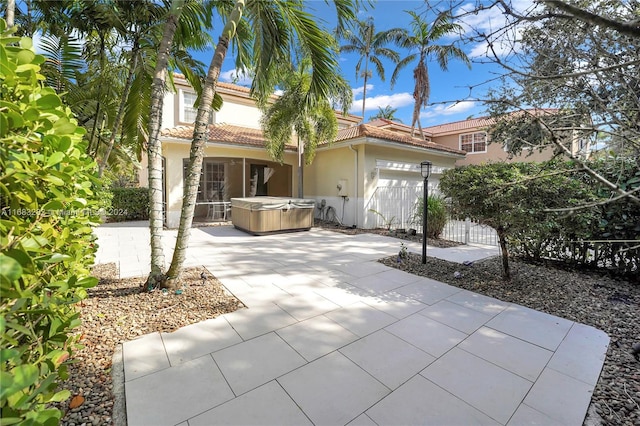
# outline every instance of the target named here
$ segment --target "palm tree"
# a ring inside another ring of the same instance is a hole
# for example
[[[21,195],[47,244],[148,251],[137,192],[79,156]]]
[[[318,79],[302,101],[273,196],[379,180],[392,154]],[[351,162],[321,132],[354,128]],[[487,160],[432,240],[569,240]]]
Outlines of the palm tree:
[[[309,58],[313,72],[309,84],[309,91],[305,99],[306,105],[313,105],[315,99],[328,98],[335,78],[335,71],[338,67],[337,57],[331,35],[320,28],[309,13],[304,11],[304,0],[274,0],[270,1],[250,0],[236,0],[226,19],[226,23],[219,38],[204,84],[196,117],[189,161],[186,172],[185,186],[178,232],[173,258],[164,285],[169,288],[177,288],[180,282],[180,278],[186,255],[201,172],[205,145],[207,140],[207,124],[220,72],[230,44],[236,38],[237,31],[244,31],[243,35],[247,37],[252,34],[253,53],[251,57],[238,54],[239,59],[251,59],[255,75],[251,90],[252,95],[264,103],[280,79],[281,64],[292,62],[293,52],[298,51]],[[348,13],[352,19],[355,14],[355,7],[351,1],[341,1],[338,13]],[[239,40],[246,44],[248,40]]]
[[[440,67],[445,72],[448,68],[448,58],[456,58],[461,60],[470,68],[470,61],[464,52],[458,47],[453,44],[442,45],[434,43],[443,37],[460,30],[461,26],[452,22],[451,14],[447,12],[439,14],[430,26],[420,15],[412,11],[406,11],[412,18],[410,25],[410,32],[403,28],[397,28],[390,31],[395,42],[398,46],[411,52],[408,56],[398,62],[391,79],[391,87],[395,85],[400,71],[408,65],[417,59],[418,61],[413,71],[415,85],[413,96],[415,100],[412,121],[412,137],[415,133],[415,127],[417,123],[420,134],[424,140],[424,135],[419,118],[420,108],[428,106],[430,91],[430,85],[427,60],[434,55]]]
[[[291,69],[283,71],[286,75],[283,86],[285,91],[271,106],[262,109],[264,113],[261,122],[266,140],[266,147],[272,158],[278,161],[282,161],[286,144],[290,142],[294,129],[298,140],[298,197],[303,198],[303,165],[311,163],[315,154],[315,150],[318,144],[325,141],[332,141],[337,135],[338,126],[335,112],[329,98],[319,98],[313,97],[313,102],[305,102],[309,94],[311,78],[311,63],[306,57],[301,62],[296,70]],[[353,99],[350,85],[340,76],[336,76],[335,82],[330,93],[331,98],[336,98],[346,100],[340,104],[343,114],[347,113]],[[304,153],[305,162],[301,161]]]
[[[392,108],[389,104],[383,109],[382,107],[378,107],[379,111],[374,115],[369,117],[370,120],[381,118],[402,123],[402,120],[394,116],[398,109],[396,108]]]
[[[367,83],[368,79],[373,75],[369,68],[369,62],[374,65],[376,72],[383,82],[385,79],[385,71],[382,62],[382,57],[392,60],[394,63],[398,63],[400,57],[397,52],[384,46],[389,43],[392,34],[388,31],[376,32],[373,17],[363,21],[356,21],[357,29],[357,34],[350,31],[346,32],[345,37],[348,44],[341,46],[340,51],[348,53],[355,52],[359,54],[360,58],[356,65],[356,78],[362,76],[364,79],[362,115],[364,121]],[[364,71],[360,71],[364,65]]]

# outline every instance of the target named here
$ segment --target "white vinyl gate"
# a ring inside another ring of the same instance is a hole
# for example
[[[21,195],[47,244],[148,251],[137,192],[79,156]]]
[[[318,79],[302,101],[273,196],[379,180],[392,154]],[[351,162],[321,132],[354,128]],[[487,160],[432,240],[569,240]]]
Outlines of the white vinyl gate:
[[[416,217],[416,204],[423,195],[423,184],[418,185],[390,186],[378,186],[365,209],[367,213],[371,227],[396,229],[401,228],[407,229],[412,228],[416,229],[418,233],[422,233],[422,217]],[[461,220],[449,219],[440,238],[467,244],[482,244],[498,246],[498,238],[494,229],[468,220]],[[438,193],[437,189],[429,187],[430,194]]]
[[[381,186],[377,187],[366,208],[373,227],[384,228],[415,228],[421,233],[420,218],[414,219],[417,200],[423,196],[423,185],[411,185],[409,186]]]

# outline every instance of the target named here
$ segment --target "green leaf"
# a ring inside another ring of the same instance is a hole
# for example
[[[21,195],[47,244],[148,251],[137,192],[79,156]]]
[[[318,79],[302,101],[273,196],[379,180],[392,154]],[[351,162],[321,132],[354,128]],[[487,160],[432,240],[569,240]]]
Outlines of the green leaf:
[[[34,365],[29,364],[25,365],[21,365],[14,368],[9,372],[13,375],[13,382],[11,388],[15,391],[23,390],[24,389],[35,384],[38,378],[38,368]]]
[[[65,158],[65,153],[63,152],[58,152],[60,151],[53,153],[48,159],[46,165],[46,167],[51,167],[59,163]]]
[[[56,176],[50,175],[48,175],[44,177],[44,180],[49,182],[54,185],[59,186],[63,186],[65,185],[65,181],[60,178]]]
[[[62,390],[53,395],[52,397],[48,398],[48,402],[61,402],[66,400],[70,398],[71,394],[69,390]]]
[[[22,266],[13,258],[0,253],[0,278],[4,282],[10,283],[19,279],[22,275],[23,271]]]
[[[53,109],[58,107],[62,105],[61,101],[58,95],[52,94],[48,94],[37,99],[36,102],[37,107],[44,109]]]
[[[91,288],[97,285],[98,283],[98,279],[94,277],[86,277],[81,279],[75,284],[78,286],[86,288]]]

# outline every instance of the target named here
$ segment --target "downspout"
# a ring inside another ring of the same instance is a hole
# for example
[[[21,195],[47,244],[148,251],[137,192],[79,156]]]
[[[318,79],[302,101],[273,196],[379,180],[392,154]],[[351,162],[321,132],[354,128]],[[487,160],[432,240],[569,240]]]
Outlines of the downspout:
[[[355,167],[354,172],[354,177],[355,195],[354,210],[355,216],[354,214],[355,219],[354,228],[357,228],[358,224],[358,167],[358,150],[353,147],[353,144],[349,144],[349,148],[355,153],[354,162]]]

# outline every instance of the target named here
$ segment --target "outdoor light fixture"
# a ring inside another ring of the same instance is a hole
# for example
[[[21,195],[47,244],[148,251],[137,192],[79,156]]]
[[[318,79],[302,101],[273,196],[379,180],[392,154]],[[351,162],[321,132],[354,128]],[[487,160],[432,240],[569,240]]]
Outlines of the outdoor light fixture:
[[[431,173],[432,162],[428,161],[422,161],[420,165],[421,174],[424,179],[424,186],[423,209],[423,226],[422,253],[422,264],[426,264],[427,244],[427,228],[428,220],[427,216],[428,206],[428,179]]]

